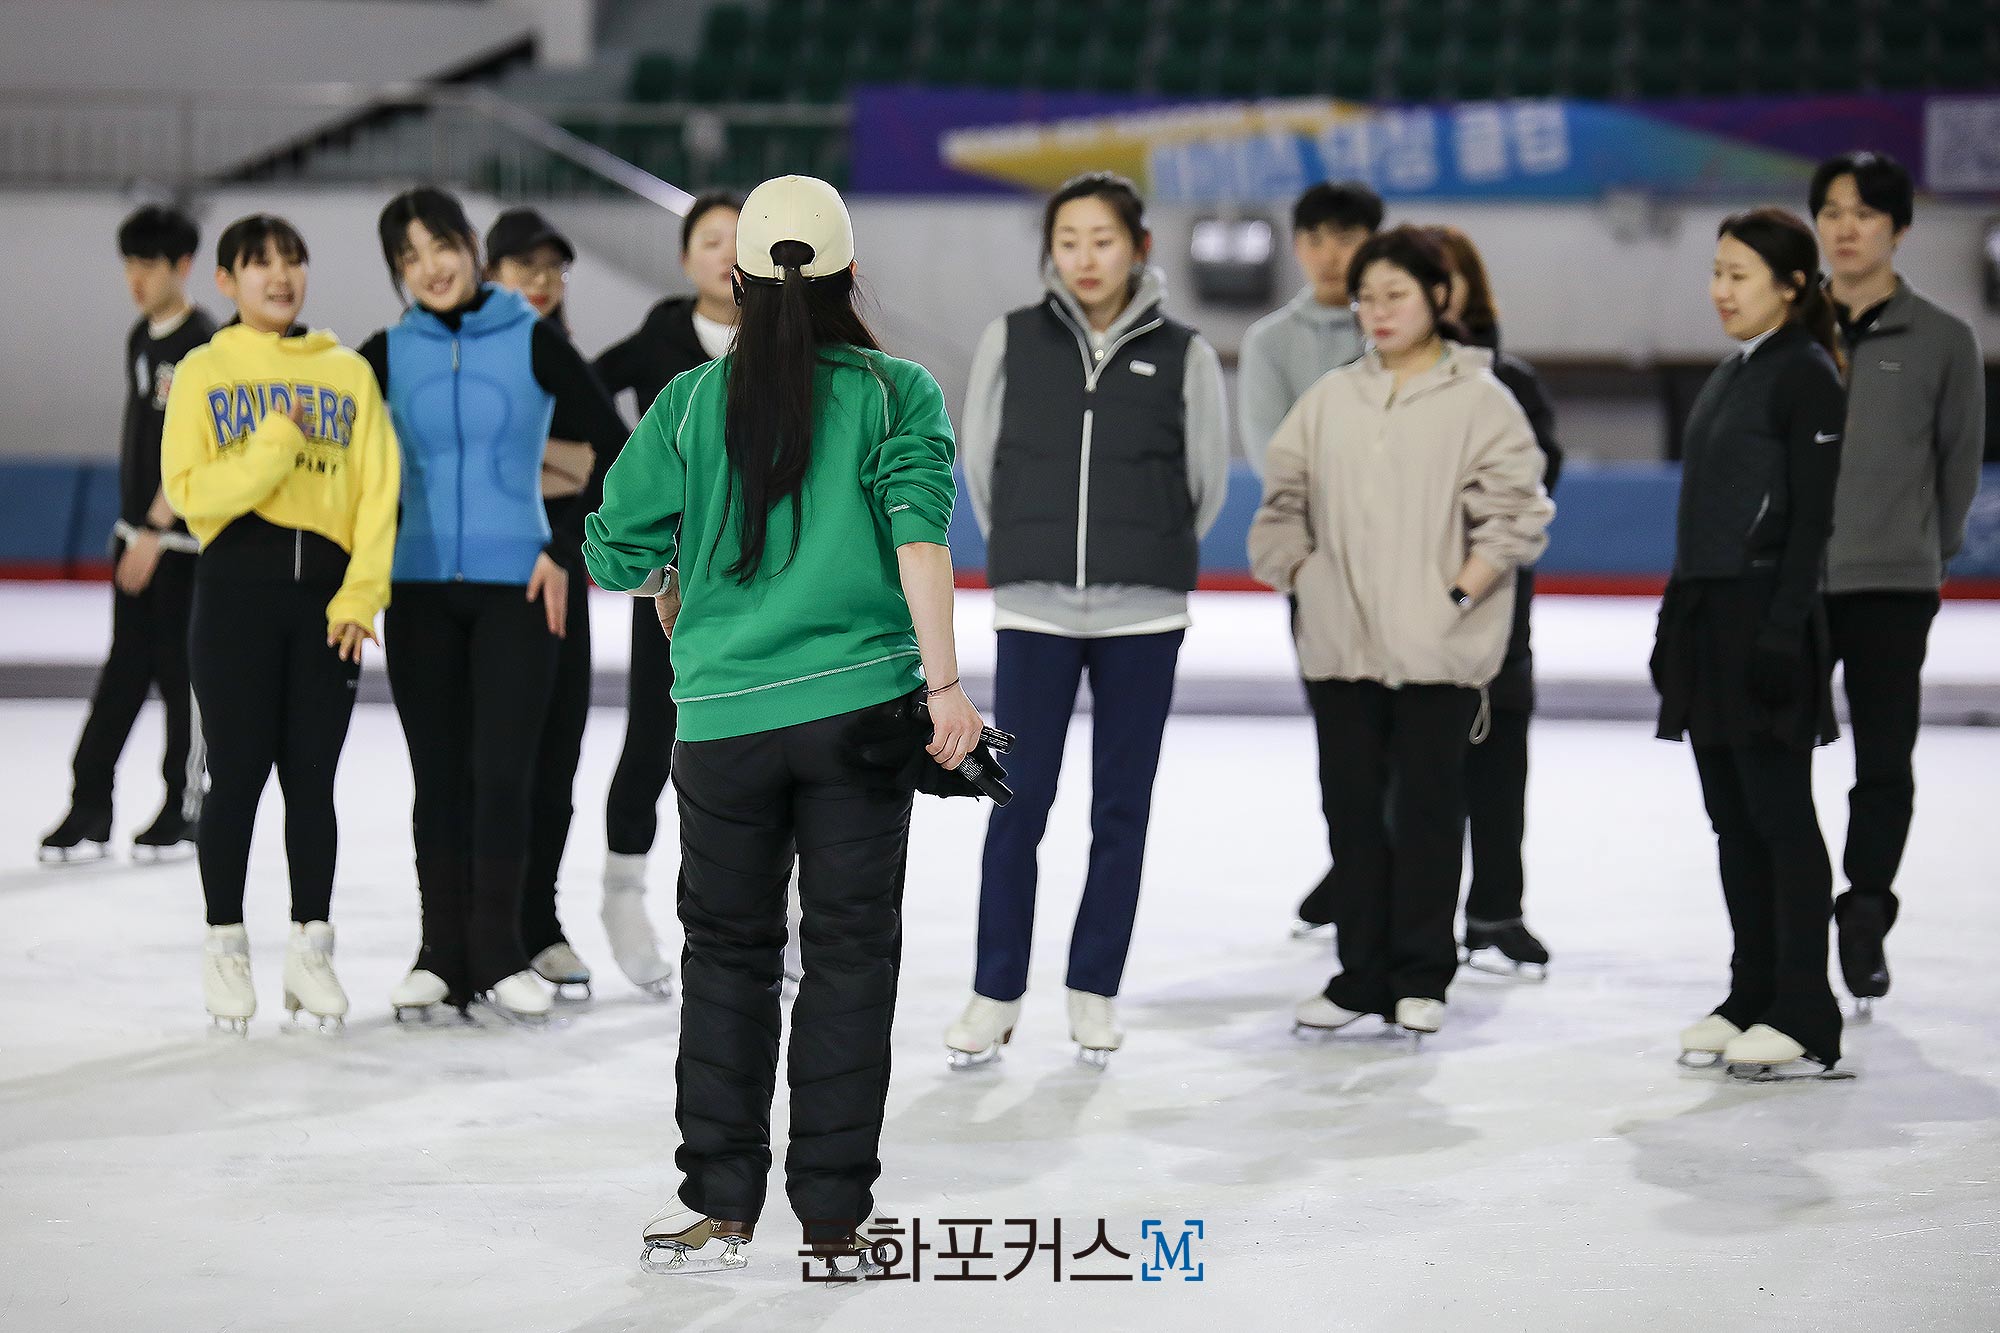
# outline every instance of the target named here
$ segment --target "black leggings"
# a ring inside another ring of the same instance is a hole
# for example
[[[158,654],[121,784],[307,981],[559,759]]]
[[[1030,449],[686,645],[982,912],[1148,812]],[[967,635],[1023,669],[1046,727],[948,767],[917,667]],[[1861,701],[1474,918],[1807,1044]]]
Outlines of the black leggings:
[[[338,589],[329,585],[196,579],[190,634],[190,669],[208,749],[211,786],[202,813],[198,850],[209,925],[232,925],[243,921],[246,868],[258,802],[274,765],[284,794],[286,851],[290,869],[292,921],[325,921],[329,916],[337,843],[334,789],[337,765],[351,719],[360,669],[327,644],[326,606]]]
[[[591,703],[592,657],[588,603],[589,580],[579,552],[560,561],[569,574],[566,634],[557,647],[552,689],[533,772],[531,825],[521,917],[522,944],[530,958],[565,939],[556,911],[558,876],[574,811],[573,789]]]
[[[645,854],[651,851],[657,830],[658,803],[669,779],[678,713],[671,694],[674,682],[668,640],[659,625],[653,600],[637,597],[634,601],[628,689],[627,731],[607,797],[606,820],[608,850],[616,854]]]
[[[1730,994],[1715,1012],[1744,1030],[1761,1021],[1790,1037],[1828,1066],[1839,1058],[1842,1017],[1827,975],[1832,876],[1831,864],[1816,816],[1811,787],[1811,752],[1757,742],[1734,746],[1694,746],[1705,805],[1717,836],[1720,876],[1733,935]]]
[[[398,583],[384,622],[390,683],[410,752],[414,784],[413,837],[423,912],[423,947],[417,964],[441,977],[458,1005],[529,965],[521,935],[521,900],[529,840],[531,776],[543,730],[556,663],[556,638],[549,633],[542,603],[528,601],[519,585]]]

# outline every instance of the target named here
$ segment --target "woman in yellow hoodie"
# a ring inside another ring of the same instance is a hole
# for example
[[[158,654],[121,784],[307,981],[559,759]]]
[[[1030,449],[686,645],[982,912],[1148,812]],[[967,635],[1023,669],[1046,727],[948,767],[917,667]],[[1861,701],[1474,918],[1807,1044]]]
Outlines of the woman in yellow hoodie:
[[[333,933],[328,921],[336,846],[334,780],[358,685],[362,648],[388,598],[399,489],[399,455],[387,412],[367,363],[326,330],[306,331],[294,324],[306,296],[307,250],[297,231],[282,219],[259,213],[232,223],[219,240],[217,281],[238,317],[180,363],[166,406],[161,467],[166,496],[200,542],[190,634],[191,674],[208,750],[211,783],[198,841],[208,920],[203,990],[213,1021],[244,1032],[255,1008],[243,912],[246,865],[257,804],[274,765],[284,794],[293,919],[284,966],[285,1007],[340,1023],[349,1003],[332,969]]]

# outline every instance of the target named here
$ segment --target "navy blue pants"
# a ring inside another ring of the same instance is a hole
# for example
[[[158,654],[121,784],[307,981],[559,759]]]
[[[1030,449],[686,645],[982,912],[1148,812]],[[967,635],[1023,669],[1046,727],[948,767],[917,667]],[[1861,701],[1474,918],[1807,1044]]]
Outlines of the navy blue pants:
[[[1026,989],[1037,889],[1037,852],[1053,802],[1079,685],[1087,671],[1093,700],[1092,843],[1082,898],[1072,930],[1067,987],[1111,997],[1119,990],[1136,913],[1154,783],[1184,631],[1085,640],[1007,629],[998,634],[995,724],[1018,738],[1005,761],[1015,798],[992,812],[983,855],[975,992],[994,1000],[1016,1000]]]

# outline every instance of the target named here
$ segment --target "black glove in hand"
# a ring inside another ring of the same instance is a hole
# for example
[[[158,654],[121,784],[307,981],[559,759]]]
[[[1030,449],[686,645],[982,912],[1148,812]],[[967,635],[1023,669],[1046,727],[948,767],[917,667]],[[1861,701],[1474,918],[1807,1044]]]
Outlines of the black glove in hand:
[[[1805,645],[1803,632],[1767,627],[1759,633],[1754,643],[1750,660],[1750,683],[1753,696],[1766,707],[1776,709],[1792,702],[1800,692],[1806,678]]]
[[[888,785],[940,797],[985,797],[1003,805],[1013,798],[1004,781],[1006,774],[994,754],[1005,753],[1014,738],[988,727],[974,750],[953,770],[943,770],[927,752],[934,730],[920,692],[864,712],[851,739],[856,760],[864,767],[881,773]]]

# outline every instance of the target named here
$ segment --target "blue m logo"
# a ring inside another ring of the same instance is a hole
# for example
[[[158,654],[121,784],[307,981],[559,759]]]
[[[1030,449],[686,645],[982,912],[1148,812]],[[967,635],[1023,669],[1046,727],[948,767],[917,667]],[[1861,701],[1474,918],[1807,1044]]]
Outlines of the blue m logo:
[[[1204,1281],[1205,1264],[1193,1261],[1194,1241],[1205,1238],[1205,1224],[1201,1219],[1183,1220],[1177,1238],[1170,1243],[1169,1233],[1159,1220],[1142,1220],[1141,1241],[1151,1240],[1154,1248],[1151,1262],[1141,1261],[1141,1281],[1162,1282],[1168,1272],[1178,1272],[1187,1283]]]

